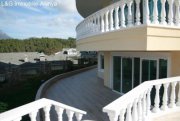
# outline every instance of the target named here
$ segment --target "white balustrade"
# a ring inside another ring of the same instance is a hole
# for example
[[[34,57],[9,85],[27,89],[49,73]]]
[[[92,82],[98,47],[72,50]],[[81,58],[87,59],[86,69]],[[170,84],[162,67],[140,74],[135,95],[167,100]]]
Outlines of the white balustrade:
[[[37,114],[40,113],[40,109],[43,109],[44,111],[44,115],[45,121],[51,121],[50,118],[50,111],[52,106],[55,106],[55,110],[58,116],[58,121],[63,121],[63,111],[66,110],[69,121],[73,121],[73,115],[75,114],[77,121],[81,121],[82,117],[82,116],[86,114],[87,113],[83,111],[66,105],[60,103],[52,100],[46,99],[42,98],[44,99],[41,99],[17,108],[11,110],[0,114],[0,121],[21,121],[21,120],[23,116],[29,115],[31,121],[37,121]]]
[[[103,112],[106,112],[109,117],[111,113],[111,116],[116,115],[116,117],[118,116],[120,121],[149,121],[149,120],[153,114],[159,113],[172,110],[174,109],[177,110],[177,108],[180,108],[180,88],[179,90],[180,84],[180,77],[172,77],[170,78],[160,79],[149,81],[144,82],[116,100],[111,103],[103,108]],[[161,86],[165,89],[161,90],[162,92],[163,90],[162,96],[160,92]],[[112,118],[114,119],[109,121],[118,121],[117,118]],[[152,90],[153,86],[155,89],[155,93]],[[155,94],[155,97],[152,96],[152,91],[154,95]],[[177,94],[177,99],[176,97]]]
[[[175,107],[175,100],[176,100],[175,96],[177,95],[175,93],[176,89],[175,91],[176,82],[172,82],[171,85],[171,91],[170,102],[169,107],[171,108]]]
[[[179,87],[178,91],[179,89],[178,93],[178,96],[176,105],[179,106],[180,106],[180,82],[178,82],[178,87],[179,85],[178,89]]]
[[[155,97],[154,101],[155,105],[153,109],[153,112],[157,113],[159,111],[159,107],[160,101],[159,94],[160,86],[162,85],[155,85],[155,91],[156,89]]]
[[[119,1],[114,3],[98,11],[84,19],[77,27],[76,29],[77,35],[77,40],[91,36],[93,36],[101,33],[108,32],[121,29],[123,28],[134,27],[138,26],[142,24],[149,25],[158,25],[169,26],[169,27],[173,26],[179,27],[180,23],[180,1],[178,0],[160,0],[160,2],[157,1],[159,0],[152,0],[152,3],[147,0],[121,0]],[[92,22],[91,18],[99,18],[99,22]],[[168,9],[165,4],[166,4],[167,1]],[[137,7],[136,8],[131,6],[133,5]],[[129,7],[128,8],[127,10],[125,6]],[[125,17],[126,15],[125,14],[127,13],[127,17]],[[142,4],[140,3],[143,2]],[[139,9],[142,8],[144,9]],[[151,20],[150,18],[151,15]]]

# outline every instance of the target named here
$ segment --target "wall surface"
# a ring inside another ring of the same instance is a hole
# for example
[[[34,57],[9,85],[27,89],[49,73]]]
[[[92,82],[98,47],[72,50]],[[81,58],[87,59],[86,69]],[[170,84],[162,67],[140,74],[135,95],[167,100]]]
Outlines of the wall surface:
[[[141,25],[141,26],[129,28],[122,29],[110,32],[101,33],[101,34],[89,37],[83,39],[77,40],[77,46],[78,50],[85,51],[180,51],[180,29],[171,27],[154,26],[150,25],[152,26]]]
[[[171,76],[180,76],[180,51],[178,52],[172,52],[171,55]]]

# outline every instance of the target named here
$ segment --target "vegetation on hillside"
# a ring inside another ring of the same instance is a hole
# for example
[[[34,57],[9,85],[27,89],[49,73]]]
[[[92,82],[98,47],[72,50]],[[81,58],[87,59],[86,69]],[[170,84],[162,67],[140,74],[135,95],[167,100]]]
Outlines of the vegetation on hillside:
[[[10,52],[44,52],[46,54],[52,54],[56,52],[60,51],[64,48],[72,48],[76,47],[76,43],[74,38],[63,39],[51,38],[28,38],[30,39],[20,40],[16,39],[12,39],[0,40],[0,51],[1,53]]]

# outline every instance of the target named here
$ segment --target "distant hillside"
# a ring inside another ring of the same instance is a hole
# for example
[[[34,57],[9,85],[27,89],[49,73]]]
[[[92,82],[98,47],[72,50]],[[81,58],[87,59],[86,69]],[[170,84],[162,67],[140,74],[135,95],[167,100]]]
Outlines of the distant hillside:
[[[29,38],[31,39],[21,40],[15,39],[11,39],[1,40],[0,43],[0,53],[2,53],[7,52],[5,53],[12,52],[44,52],[46,54],[54,54],[54,53],[59,51],[63,49],[64,48],[75,48],[76,46],[76,42],[74,38],[63,39],[51,38]]]
[[[7,35],[7,34],[0,30],[0,39],[10,39],[11,37]]]

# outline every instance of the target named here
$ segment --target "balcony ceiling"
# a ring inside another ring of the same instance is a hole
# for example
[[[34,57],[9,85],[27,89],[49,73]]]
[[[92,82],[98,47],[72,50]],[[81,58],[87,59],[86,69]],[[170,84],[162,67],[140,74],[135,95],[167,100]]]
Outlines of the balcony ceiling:
[[[85,18],[86,17],[99,10],[108,5],[113,1],[111,0],[76,0],[76,6],[79,13],[79,14]]]

